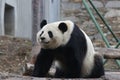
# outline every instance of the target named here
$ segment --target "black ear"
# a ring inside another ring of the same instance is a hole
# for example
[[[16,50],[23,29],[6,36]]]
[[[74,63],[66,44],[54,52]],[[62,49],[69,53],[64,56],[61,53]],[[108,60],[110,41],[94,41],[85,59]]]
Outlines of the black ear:
[[[67,27],[66,23],[60,23],[58,27],[63,33],[67,31]]]
[[[41,21],[43,22],[40,23],[40,28],[44,28],[42,27],[44,26],[48,23],[47,22],[45,19]]]

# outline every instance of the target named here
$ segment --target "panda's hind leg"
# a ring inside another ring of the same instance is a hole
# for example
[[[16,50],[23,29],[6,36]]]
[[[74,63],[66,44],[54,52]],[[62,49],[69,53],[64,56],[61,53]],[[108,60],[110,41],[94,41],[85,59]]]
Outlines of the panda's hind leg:
[[[94,67],[92,71],[90,76],[88,77],[93,78],[98,78],[104,75],[105,74],[104,71],[103,61],[103,57],[99,54],[95,54],[94,59]]]

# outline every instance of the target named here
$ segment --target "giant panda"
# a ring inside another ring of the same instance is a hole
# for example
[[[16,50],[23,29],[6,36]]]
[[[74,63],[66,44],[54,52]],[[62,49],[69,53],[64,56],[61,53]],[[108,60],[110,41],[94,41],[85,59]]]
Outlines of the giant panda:
[[[104,69],[103,65],[102,56],[96,53],[95,53],[93,45],[90,39],[87,35],[83,30],[78,28],[78,26],[71,21],[70,20],[53,22],[54,23],[48,23],[48,25],[46,20],[43,20],[41,23],[41,29],[37,34],[37,42],[40,43],[41,47],[41,50],[37,57],[32,75],[32,76],[37,77],[46,77],[47,74],[53,62],[55,61],[56,72],[55,73],[54,77],[57,78],[98,78],[104,75]]]

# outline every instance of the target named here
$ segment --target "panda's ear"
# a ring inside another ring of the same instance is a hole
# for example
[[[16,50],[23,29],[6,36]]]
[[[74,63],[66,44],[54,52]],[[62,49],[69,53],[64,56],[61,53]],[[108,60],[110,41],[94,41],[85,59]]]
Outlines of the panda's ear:
[[[64,22],[60,23],[58,27],[63,33],[67,31],[67,27],[66,23],[62,23]]]
[[[47,20],[43,19],[45,20],[42,20],[41,24],[40,22],[40,28],[44,28],[42,27],[45,26],[47,24]]]

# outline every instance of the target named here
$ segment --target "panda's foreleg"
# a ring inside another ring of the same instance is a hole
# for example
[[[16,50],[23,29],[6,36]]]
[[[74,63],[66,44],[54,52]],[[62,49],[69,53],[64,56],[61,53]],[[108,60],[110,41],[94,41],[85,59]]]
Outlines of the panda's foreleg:
[[[53,58],[53,55],[50,54],[52,54],[51,51],[49,51],[42,49],[40,53],[38,54],[37,59],[35,63],[34,69],[32,75],[32,76],[37,77],[45,77],[47,74],[52,64],[54,56]]]

